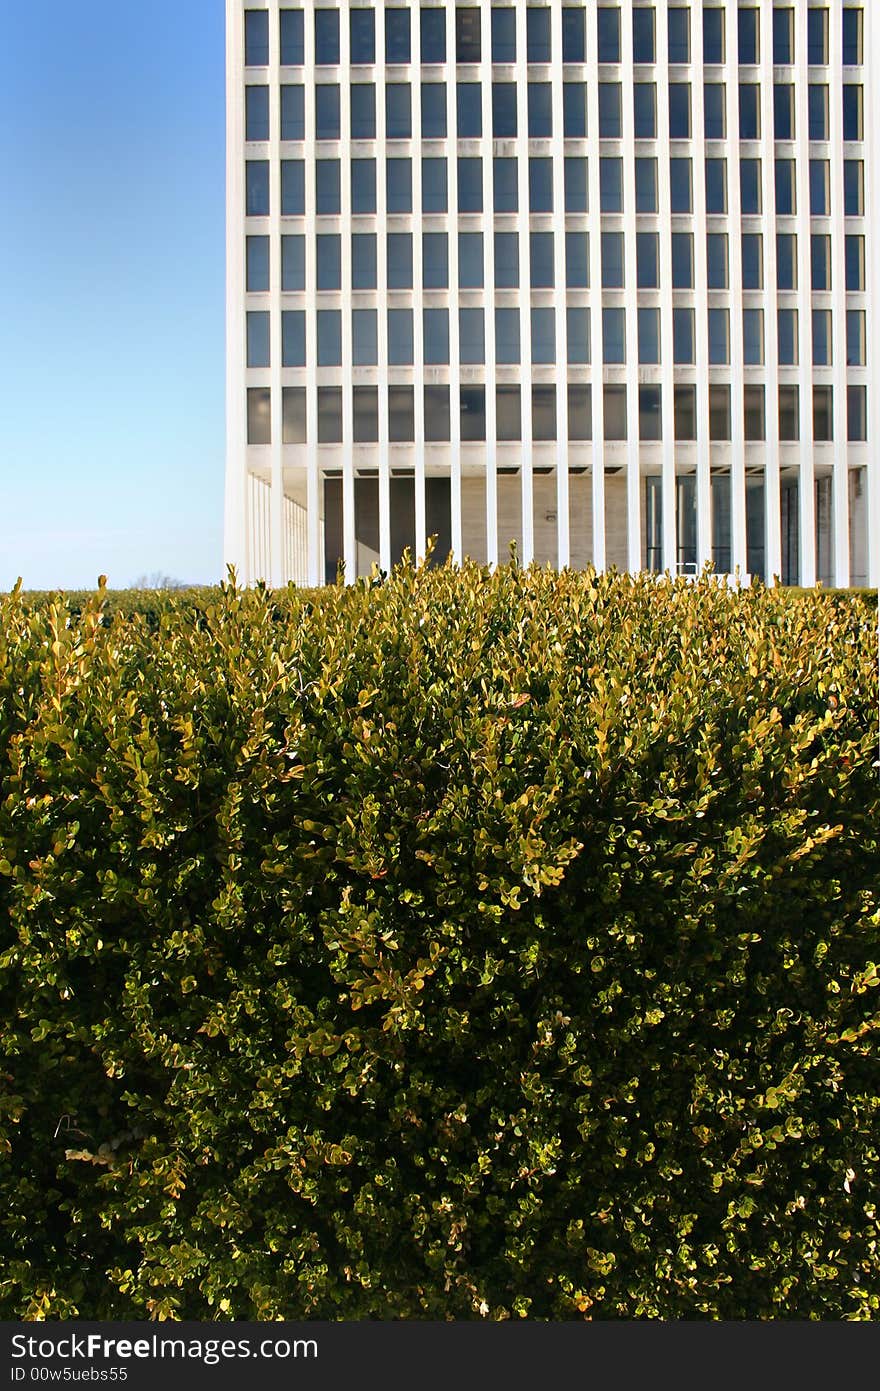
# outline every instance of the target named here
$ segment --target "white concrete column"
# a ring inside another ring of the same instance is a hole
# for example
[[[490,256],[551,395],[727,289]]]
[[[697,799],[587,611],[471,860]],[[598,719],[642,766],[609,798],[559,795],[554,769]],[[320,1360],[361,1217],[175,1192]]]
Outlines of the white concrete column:
[[[725,9],[726,31],[725,37],[726,135],[725,156],[727,160],[728,214],[724,227],[728,234],[729,268],[731,419],[731,522],[732,566],[744,577],[747,573],[746,495],[744,429],[744,398],[741,231],[741,199],[739,159],[738,46],[738,15],[736,6],[728,4]]]
[[[775,205],[775,162],[772,30],[772,9],[758,10],[760,33],[760,70],[757,76],[761,84],[761,123],[763,271],[763,293],[765,340],[766,425],[765,468],[765,582],[774,586],[782,570],[779,438],[779,394],[777,268]]]
[[[795,145],[779,147],[780,157],[796,159],[797,236],[798,240],[798,289],[800,414],[799,485],[799,584],[808,588],[816,584],[815,489],[813,417],[811,218],[810,214],[807,20],[806,5],[802,5],[800,18],[795,10],[795,66],[785,72],[786,79],[795,82]]]
[[[423,256],[421,112],[420,89],[421,33],[419,12],[414,8],[412,18],[412,53],[413,207],[413,326],[414,470],[415,524],[413,560],[417,563],[424,559],[426,548],[426,480],[424,411]]]
[[[674,413],[674,362],[670,170],[668,26],[667,4],[658,7],[656,18],[656,63],[658,138],[656,146],[658,177],[660,296],[660,343],[662,411],[662,479],[663,523],[662,566],[674,575],[677,571],[677,512]]]
[[[880,324],[878,320],[880,301],[880,236],[877,231],[880,214],[880,82],[870,81],[865,83],[865,168],[866,248],[869,297],[867,308],[868,416],[867,521],[869,585],[880,587]],[[865,74],[880,74],[880,10],[875,2],[865,5]]]
[[[462,472],[461,423],[461,376],[458,308],[459,301],[458,280],[458,216],[456,66],[456,17],[454,4],[446,7],[446,56],[445,79],[447,87],[448,219],[449,303],[449,343],[451,502],[451,548],[454,562],[459,565],[463,559],[461,478]]]
[[[633,60],[633,0],[624,0],[621,6],[622,108],[624,216],[625,342],[627,409],[626,473],[627,487],[627,570],[636,574],[642,569],[639,410],[638,309],[635,196]]]
[[[273,292],[270,318],[271,460],[270,536],[269,572],[265,577],[274,589],[286,584],[284,532],[283,425],[282,402],[282,340],[279,289],[281,281],[281,247],[280,188],[276,179],[280,176],[280,37],[277,11],[269,10],[269,146],[270,178],[276,173],[275,187],[270,186],[270,286]]]
[[[845,238],[843,167],[844,150],[842,104],[844,76],[843,65],[843,0],[831,0],[829,48],[830,66],[830,180],[832,292],[833,416],[834,455],[832,524],[833,528],[833,570],[835,587],[848,587],[850,582],[850,543],[847,384],[847,345],[846,322],[847,298],[845,284]],[[878,0],[868,0],[866,11]]]
[[[553,137],[552,146],[554,201],[553,229],[554,233],[554,282],[556,393],[556,494],[557,528],[556,565],[561,570],[569,565],[570,555],[567,389],[567,356],[566,229],[564,173],[563,41],[561,0],[551,0],[552,100]]]
[[[234,566],[239,584],[246,585],[252,582],[249,539],[249,506],[245,366],[245,184],[244,151],[244,6],[241,0],[226,0],[226,206],[226,455],[224,521],[224,565]]]
[[[516,4],[516,72],[518,123],[517,158],[520,241],[520,310],[522,427],[521,480],[521,520],[522,552],[518,559],[525,568],[533,560],[533,433],[531,388],[532,382],[530,241],[531,219],[529,199],[528,80],[527,55],[527,8],[525,4]]]
[[[491,0],[480,0],[481,44],[481,63],[480,67],[482,126],[483,215],[481,221],[484,251],[484,289],[486,413],[486,460],[485,497],[486,519],[486,552],[488,564],[494,568],[498,563],[498,527],[497,442],[495,313],[493,148],[492,121]]]
[[[701,567],[713,558],[712,527],[711,464],[709,369],[708,326],[705,158],[706,154],[703,97],[703,31],[701,10],[691,7],[691,128],[692,142],[686,153],[692,158],[693,182],[693,216],[691,224],[694,240],[694,278],[696,389],[698,562]]]
[[[405,144],[388,149],[386,126],[386,80],[384,18],[384,8],[376,7],[377,45],[376,86],[377,184],[377,317],[378,363],[376,374],[378,389],[378,436],[379,560],[380,569],[387,574],[391,568],[390,515],[390,477],[388,399],[389,373],[387,256],[388,252],[388,220],[386,176],[388,158],[404,158],[411,153],[411,145]],[[411,68],[401,78],[408,81]]]
[[[587,118],[588,140],[588,185],[590,284],[589,297],[591,328],[592,484],[592,558],[595,569],[600,572],[606,569],[605,483],[604,466],[604,353],[602,329],[601,217],[598,83],[595,75],[598,71],[597,34],[595,8],[591,6],[586,14],[586,71],[589,75],[587,86],[588,113]]]
[[[319,467],[317,379],[317,332],[316,305],[317,274],[315,242],[316,221],[315,172],[315,122],[313,85],[306,80],[304,98],[305,217],[301,226],[304,233],[306,329],[306,403],[307,423],[306,436],[308,560],[309,583],[316,586],[324,581],[324,557],[321,551],[320,515],[323,505]],[[304,75],[314,74],[314,0],[304,0]],[[344,552],[346,583],[352,583],[354,578],[354,547]],[[343,514],[349,510],[343,495]],[[352,497],[352,534],[353,538],[353,501]]]

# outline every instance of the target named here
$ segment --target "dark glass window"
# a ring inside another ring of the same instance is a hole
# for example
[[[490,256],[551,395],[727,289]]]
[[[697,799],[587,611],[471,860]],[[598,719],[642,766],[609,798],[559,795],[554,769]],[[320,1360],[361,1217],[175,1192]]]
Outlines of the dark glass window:
[[[565,138],[587,138],[587,89],[585,83],[564,82],[563,87],[563,133]]]
[[[467,442],[485,441],[486,435],[485,386],[461,386],[460,391],[460,420],[461,440]]]
[[[569,439],[579,441],[592,439],[591,385],[569,384],[567,390],[568,424]]]
[[[793,84],[774,84],[774,139],[779,140],[791,140],[795,139],[794,122],[794,89]]]
[[[496,387],[496,436],[499,441],[519,441],[521,437],[521,388],[517,385]],[[518,352],[516,358],[504,360],[520,361]]]
[[[740,170],[741,211],[743,215],[760,215],[762,208],[761,159],[740,159]]]
[[[247,444],[271,444],[271,397],[269,388],[247,388]]]
[[[372,234],[353,234],[352,239],[352,289],[374,289],[377,285],[377,235]]]
[[[485,362],[485,341],[484,312],[482,308],[459,308],[459,340],[460,360],[463,364],[478,365]]]
[[[696,404],[696,386],[691,384],[676,384],[674,388],[674,438],[679,441],[693,441],[697,439]]]
[[[607,441],[624,441],[627,437],[627,389],[625,385],[605,385],[603,391],[604,434]]]
[[[304,11],[295,9],[281,9],[280,14],[280,61],[282,66],[304,66]]]
[[[672,236],[672,281],[674,289],[694,289],[694,247],[693,234],[674,232]]]
[[[591,360],[591,331],[590,312],[589,308],[569,307],[566,312],[567,362],[577,365],[588,365]]]
[[[709,365],[728,365],[730,358],[729,310],[722,308],[710,308],[708,312],[709,347]]]
[[[303,160],[282,160],[281,165],[281,212],[283,216],[293,215],[298,216],[305,215],[305,166]]]
[[[843,88],[843,138],[847,141],[860,141],[864,139],[863,116],[863,89],[861,85],[845,84]]]
[[[316,260],[317,290],[322,291],[340,290],[341,286],[341,236],[337,234],[318,234],[316,238]]]
[[[743,311],[743,341],[744,361],[745,365],[764,365],[764,334],[763,313],[761,309],[746,307]]]
[[[534,441],[555,441],[557,433],[556,410],[556,385],[532,384],[532,437]]]
[[[268,66],[269,53],[268,10],[246,10],[245,15],[245,66]]]
[[[815,234],[810,237],[811,247],[811,286],[814,291],[831,291],[831,237],[824,234]]]
[[[350,13],[350,60],[352,65],[375,63],[375,11],[371,9],[352,9]]]
[[[411,58],[410,13],[409,8],[385,8],[385,61],[389,64],[408,64]]]
[[[707,140],[722,140],[726,137],[725,83],[708,83],[704,83],[704,110],[705,136]]]
[[[845,239],[846,287],[847,292],[865,292],[865,240],[864,236],[848,235]]]
[[[338,215],[341,210],[340,183],[340,160],[317,160],[315,165],[316,177],[316,211],[318,215]]]
[[[799,387],[795,385],[779,385],[779,437],[782,442],[793,442],[798,440],[800,435],[799,426],[800,409],[799,404]]]
[[[305,387],[283,387],[282,392],[282,443],[287,444],[298,444],[306,442],[307,436],[306,391]]]
[[[536,83],[530,82],[527,89],[528,101],[528,134],[530,138],[550,138],[552,134],[552,91],[550,83]]]
[[[516,83],[492,83],[493,133],[494,138],[515,138],[517,134],[517,98]]]
[[[638,8],[633,11],[633,63],[652,64],[656,61],[655,36],[655,12],[653,7],[649,8]]]
[[[517,232],[495,232],[494,237],[494,267],[496,288],[519,288],[519,238]]]
[[[411,160],[407,158],[399,158],[386,160],[386,194],[387,212],[392,213],[412,213],[412,179]]]
[[[661,389],[660,385],[639,385],[639,439],[648,441],[662,439],[662,410]]]
[[[269,180],[269,162],[262,160],[247,160],[246,165],[246,216],[268,216],[270,209]]]
[[[458,213],[482,213],[483,203],[482,174],[482,158],[459,158],[457,162],[458,190]]]
[[[459,139],[472,138],[480,138],[482,134],[482,89],[480,83],[458,83],[456,89],[457,111],[457,134]]]
[[[249,236],[246,240],[246,289],[250,292],[260,292],[270,290],[269,236]]]
[[[556,361],[555,340],[555,309],[533,307],[530,314],[531,332],[532,362],[551,366]]]
[[[744,437],[747,442],[763,441],[766,437],[765,406],[765,389],[763,385],[747,384],[744,389]]]
[[[654,214],[658,212],[658,173],[657,160],[653,158],[640,158],[635,159],[635,174],[636,212],[643,214]]]
[[[683,6],[671,7],[668,12],[668,54],[670,64],[688,64],[690,60],[690,9]]]
[[[624,238],[622,232],[601,232],[601,243],[602,283],[603,288],[624,288]]]
[[[389,405],[389,442],[413,442],[415,437],[414,404],[414,388],[410,386],[391,385],[389,389],[388,397]]]
[[[703,9],[703,60],[705,65],[722,65],[725,61],[724,25],[725,11],[717,8]]]
[[[441,64],[446,62],[446,20],[445,9],[423,8],[420,14],[421,36],[421,63],[426,64]]]
[[[448,287],[448,237],[446,233],[424,233],[422,246],[423,250],[423,289],[444,289]]]
[[[350,91],[351,108],[350,113],[352,139],[376,139],[376,90],[374,84],[352,84]]]
[[[549,7],[529,6],[526,13],[527,25],[527,62],[531,64],[549,63],[551,59],[551,28]]]
[[[456,61],[463,64],[470,63],[479,63],[481,59],[481,41],[480,12],[479,8],[465,8],[461,7],[456,9]]]
[[[340,60],[339,10],[325,8],[315,10],[315,61],[317,65],[337,65]]]
[[[495,308],[496,361],[503,365],[515,365],[521,361],[520,314],[519,309],[503,308]]]
[[[283,291],[301,291],[305,289],[305,237],[299,233],[295,235],[281,235],[281,287]]]
[[[463,289],[479,289],[483,287],[484,279],[483,234],[478,232],[458,234],[458,275],[459,287]]]
[[[823,160],[809,160],[810,209],[811,216],[828,216],[830,211],[830,162]]]
[[[691,134],[691,87],[689,83],[669,83],[669,105],[670,139],[689,139]]]
[[[450,396],[448,384],[438,386],[424,386],[424,397],[425,439],[430,442],[448,442],[450,438]]]
[[[712,383],[709,388],[709,412],[710,440],[714,442],[720,442],[731,441],[731,390],[729,385],[717,384]]]
[[[389,289],[408,289],[413,287],[413,258],[412,233],[389,233],[387,239],[387,285]]]
[[[332,366],[341,365],[341,310],[317,310],[317,326],[318,366]]]
[[[755,8],[740,8],[738,12],[738,56],[740,65],[756,65],[760,62],[759,41],[759,10]]]
[[[692,160],[688,158],[671,158],[670,163],[671,201],[671,212],[677,214],[691,214],[693,210],[693,189]]]
[[[810,84],[808,89],[809,97],[809,140],[814,141],[824,141],[829,139],[829,87],[824,84]]]
[[[796,291],[797,287],[797,239],[796,234],[778,234],[776,239],[777,247],[777,289],[782,290]]]
[[[763,238],[761,234],[751,233],[744,233],[741,238],[743,289],[748,290],[759,290],[763,288]]]
[[[794,10],[777,8],[773,10],[773,59],[774,65],[791,65],[794,60]]]
[[[623,162],[621,157],[601,157],[600,162],[600,207],[602,212],[611,213],[623,213]]]
[[[246,96],[246,108],[245,135],[247,141],[267,141],[269,137],[269,87],[250,85],[245,88]]]
[[[414,356],[413,331],[413,311],[409,308],[389,308],[387,314],[389,365],[412,365]]]
[[[588,212],[588,180],[587,159],[580,157],[565,157],[564,164],[565,212],[569,213]]]
[[[832,366],[831,335],[831,310],[819,309],[812,309],[812,366]]]
[[[491,10],[492,42],[492,63],[513,64],[516,60],[516,13],[513,7],[496,7]]]
[[[315,104],[316,138],[320,140],[340,140],[340,87],[335,84],[322,84],[315,87]]]
[[[599,6],[597,13],[598,59],[599,63],[621,63],[621,40],[620,9],[616,7],[607,7]]]
[[[793,366],[798,364],[799,357],[798,350],[798,310],[791,308],[780,308],[777,315],[778,359],[781,366]]]
[[[351,164],[351,189],[353,214],[369,215],[377,212],[377,201],[376,161],[372,159],[352,159]]]
[[[608,138],[619,139],[622,135],[622,88],[620,83],[599,83],[599,138]]]
[[[825,66],[828,62],[828,8],[810,8],[807,13],[808,23],[808,61],[810,65]]]
[[[867,442],[867,395],[865,386],[855,386],[849,385],[847,389],[847,437],[850,442]]]
[[[352,345],[353,365],[358,366],[376,365],[378,359],[378,342],[377,311],[373,309],[355,309],[352,313]]]
[[[268,368],[270,364],[270,315],[268,311],[248,311],[246,315],[246,346],[247,350],[246,361],[248,368]]]
[[[639,139],[656,139],[657,129],[656,84],[652,83],[635,83],[633,88],[634,138]]]
[[[777,159],[775,163],[775,184],[776,210],[778,215],[795,215],[796,211],[795,180],[795,166],[793,160]]]
[[[813,385],[813,434],[815,442],[833,442],[833,388],[829,385]]]
[[[844,160],[844,211],[846,216],[864,216],[864,166],[862,160]]]
[[[552,288],[554,284],[554,234],[550,232],[533,232],[529,234],[530,258],[530,283],[532,288]]]
[[[585,10],[581,7],[572,7],[564,6],[562,12],[562,29],[563,63],[583,63],[585,59]]]
[[[643,289],[655,289],[659,287],[659,235],[654,232],[640,233],[636,237],[637,265],[637,287]]]
[[[318,386],[318,443],[341,443],[343,438],[342,427],[342,388],[334,386]]]
[[[304,87],[300,85],[281,85],[281,141],[302,141],[305,135],[304,104]]]
[[[411,105],[411,88],[409,83],[391,83],[386,86],[386,135],[388,139],[410,139],[412,132]]]
[[[353,443],[374,443],[378,441],[379,433],[378,410],[378,390],[376,386],[361,385],[353,387],[353,413],[352,417],[353,433]],[[356,488],[363,494],[367,491],[360,486],[364,480],[356,480]]]
[[[422,135],[423,139],[445,139],[447,132],[447,96],[445,83],[427,83],[421,85],[421,101]]]
[[[589,288],[589,251],[588,234],[584,232],[569,232],[565,234],[566,287],[571,288]]]
[[[740,139],[747,140],[760,140],[760,88],[758,84],[750,83],[740,83],[739,88],[739,111]]]
[[[715,234],[709,233],[707,237],[707,262],[708,288],[715,290],[727,289],[729,284],[728,255],[728,238],[726,233]]]
[[[443,365],[449,363],[449,336],[448,309],[427,308],[423,310],[424,358],[426,365]]]
[[[529,208],[532,213],[553,211],[553,163],[551,158],[529,158]]]
[[[673,358],[675,364],[684,365],[692,364],[695,360],[695,317],[694,310],[690,308],[674,308],[673,313]]]
[[[517,160],[513,158],[494,158],[493,163],[493,187],[494,209],[496,213],[516,213],[518,209],[518,191]]]
[[[861,65],[863,61],[863,27],[864,15],[861,8],[844,8],[843,13],[843,62],[845,66]]]
[[[706,191],[706,209],[708,214],[724,214],[727,210],[727,179],[726,160],[720,159],[707,159],[705,163]]]
[[[447,213],[448,193],[447,162],[445,158],[422,158],[422,213]]]

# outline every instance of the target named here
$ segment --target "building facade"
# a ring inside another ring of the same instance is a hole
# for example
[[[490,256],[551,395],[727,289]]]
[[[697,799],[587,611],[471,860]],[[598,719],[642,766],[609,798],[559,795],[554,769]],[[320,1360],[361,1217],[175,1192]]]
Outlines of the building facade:
[[[710,562],[717,571],[790,584],[877,585],[880,560],[878,325],[872,312],[880,285],[873,227],[880,205],[873,155],[880,100],[867,75],[880,52],[880,16],[867,0],[615,0],[386,4],[228,0],[228,218],[226,559],[243,579],[314,584],[392,567],[407,547],[418,557],[434,535],[438,552],[495,564],[515,550],[522,562],[695,574]]]

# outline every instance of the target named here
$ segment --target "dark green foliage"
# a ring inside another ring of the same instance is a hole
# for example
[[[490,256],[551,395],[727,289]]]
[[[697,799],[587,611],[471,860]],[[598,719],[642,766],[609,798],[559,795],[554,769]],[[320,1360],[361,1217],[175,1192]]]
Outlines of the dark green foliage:
[[[390,581],[310,594],[216,591],[203,601],[168,595],[154,615],[102,618],[103,594],[72,618],[63,602],[0,598],[0,1314],[7,1318],[876,1318],[879,1310],[877,1045],[880,938],[875,614],[859,600],[670,581],[470,567],[398,572]]]

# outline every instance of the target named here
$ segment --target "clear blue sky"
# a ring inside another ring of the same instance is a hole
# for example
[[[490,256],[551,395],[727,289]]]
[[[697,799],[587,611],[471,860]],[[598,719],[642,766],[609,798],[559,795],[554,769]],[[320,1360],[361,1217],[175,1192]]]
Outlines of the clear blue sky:
[[[85,5],[48,0],[4,6],[0,85],[0,591],[22,576],[27,588],[92,587],[101,572],[122,588],[143,573],[161,571],[187,582],[213,582],[221,577],[224,444],[224,0],[92,0]]]

